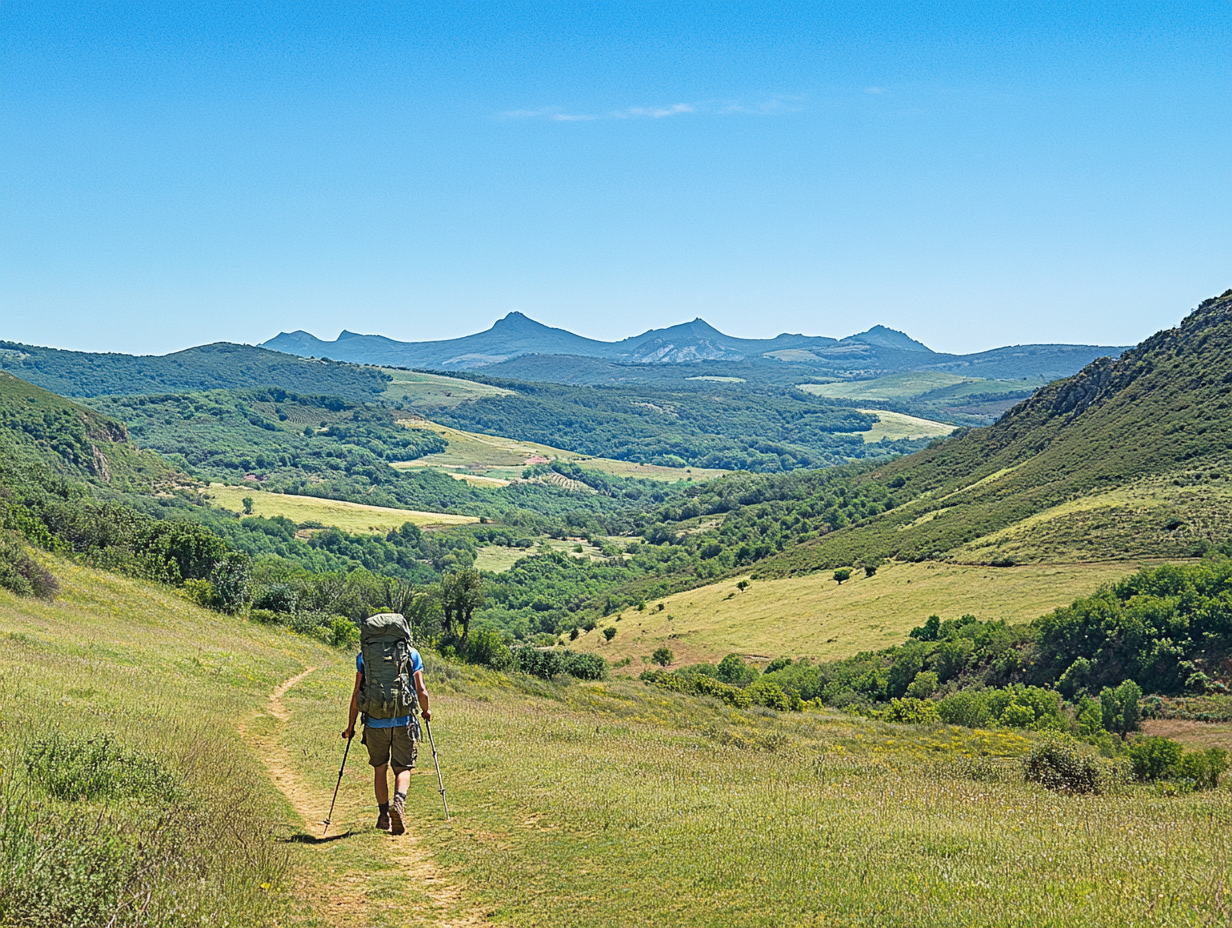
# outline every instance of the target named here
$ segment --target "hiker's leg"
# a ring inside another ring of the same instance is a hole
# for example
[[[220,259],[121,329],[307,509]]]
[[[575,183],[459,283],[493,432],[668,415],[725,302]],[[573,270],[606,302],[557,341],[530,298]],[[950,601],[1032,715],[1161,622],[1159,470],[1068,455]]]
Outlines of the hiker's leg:
[[[375,795],[378,805],[383,805],[389,802],[389,788],[387,775],[388,769],[388,764],[374,768],[374,789]]]
[[[408,770],[403,770],[397,773],[395,779],[395,792],[405,796],[409,789],[409,785],[412,771]]]

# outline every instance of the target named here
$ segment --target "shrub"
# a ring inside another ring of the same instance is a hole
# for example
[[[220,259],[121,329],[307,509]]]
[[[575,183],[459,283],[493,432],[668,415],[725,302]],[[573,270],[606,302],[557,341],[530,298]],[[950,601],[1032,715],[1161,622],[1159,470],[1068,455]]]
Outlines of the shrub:
[[[1176,772],[1183,755],[1183,747],[1179,743],[1163,737],[1142,737],[1134,740],[1128,747],[1128,753],[1135,777],[1141,781],[1150,781],[1172,778]]]
[[[966,690],[950,694],[937,702],[936,706],[939,717],[945,723],[974,728],[986,728],[991,724],[992,718],[985,696],[982,692]]]
[[[46,600],[53,600],[59,591],[59,585],[54,575],[35,560],[20,537],[13,533],[4,533],[0,538],[0,586],[20,595],[33,596]]]
[[[886,721],[910,724],[930,724],[939,721],[939,713],[936,704],[930,701],[916,698],[895,698],[890,701],[889,707],[882,712],[881,717]]]
[[[603,629],[603,635],[606,641],[610,641],[617,635],[617,630],[613,625]]]
[[[1036,783],[1054,791],[1069,793],[1096,793],[1102,791],[1103,783],[1100,764],[1098,758],[1084,751],[1070,738],[1058,735],[1050,735],[1035,745],[1022,761],[1024,777],[1027,782]]]
[[[738,654],[729,654],[719,663],[716,673],[717,679],[728,685],[737,686],[749,685],[756,676],[756,672],[746,664]]]
[[[211,608],[214,602],[214,589],[210,581],[203,579],[191,579],[184,582],[182,589],[184,596],[191,602],[204,608]]]
[[[469,662],[488,666],[496,670],[505,670],[513,665],[513,656],[509,647],[500,633],[492,629],[483,628],[474,631],[469,638],[465,657]]]
[[[938,677],[937,673],[929,671],[920,671],[907,689],[907,696],[916,699],[928,699],[938,688]]]
[[[519,647],[512,650],[512,666],[519,671],[546,679],[562,674],[567,674],[581,679],[596,680],[605,678],[607,674],[607,662],[598,655],[577,653],[558,648],[541,650],[529,647]]]
[[[574,642],[579,636],[579,629],[575,626],[570,630],[569,635],[569,639]]]
[[[608,669],[607,661],[599,655],[588,653],[565,652],[564,666],[564,672],[580,680],[601,680],[606,678]]]
[[[757,678],[745,691],[753,703],[759,705],[779,711],[790,711],[793,707],[793,702],[777,683]]]
[[[1105,688],[1101,691],[1100,696],[1103,718],[1103,726],[1106,730],[1123,735],[1138,729],[1140,718],[1139,702],[1142,696],[1142,692],[1138,684],[1128,679],[1115,688]]]
[[[1229,763],[1227,750],[1217,748],[1212,748],[1205,751],[1197,751],[1184,754],[1176,767],[1174,775],[1176,779],[1190,782],[1196,790],[1214,789],[1218,787],[1220,777],[1227,769]]]
[[[780,657],[770,661],[764,671],[766,675],[791,666],[793,662],[792,658]]]
[[[674,659],[674,654],[671,649],[665,646],[661,646],[654,651],[651,656],[651,661],[663,667],[670,665]]]
[[[705,695],[717,698],[736,708],[748,708],[752,703],[752,699],[746,691],[738,687],[726,683],[719,679],[699,675],[692,678],[692,691],[699,695]]]
[[[297,596],[294,590],[286,584],[276,583],[264,588],[254,598],[252,604],[254,608],[262,609],[281,614],[291,614],[295,612],[297,607]]]
[[[841,568],[833,572],[833,579],[840,585],[851,578],[852,572],[850,568]]]
[[[210,577],[214,592],[214,605],[220,612],[233,615],[239,613],[249,598],[250,562],[247,555],[237,552],[229,552],[216,562]]]

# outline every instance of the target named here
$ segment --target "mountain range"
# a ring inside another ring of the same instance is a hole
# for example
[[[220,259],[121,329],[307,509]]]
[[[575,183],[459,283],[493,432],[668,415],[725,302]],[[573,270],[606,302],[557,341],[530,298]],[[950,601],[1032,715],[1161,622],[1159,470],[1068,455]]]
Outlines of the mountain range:
[[[362,335],[344,330],[332,343],[302,331],[280,334],[260,346],[289,354],[368,364],[444,370],[470,370],[488,368],[531,355],[595,359],[623,365],[677,364],[703,362],[759,362],[763,364],[793,364],[866,376],[902,370],[944,370],[984,377],[1036,377],[1045,379],[1072,374],[1098,356],[1119,356],[1122,347],[1078,345],[1033,345],[1006,347],[969,355],[938,353],[902,332],[879,325],[843,339],[784,333],[770,339],[747,339],[726,335],[701,319],[661,329],[654,329],[617,342],[603,342],[542,324],[518,312],[511,312],[486,331],[454,339],[422,342],[403,342],[377,335]],[[579,365],[560,362],[567,368]]]

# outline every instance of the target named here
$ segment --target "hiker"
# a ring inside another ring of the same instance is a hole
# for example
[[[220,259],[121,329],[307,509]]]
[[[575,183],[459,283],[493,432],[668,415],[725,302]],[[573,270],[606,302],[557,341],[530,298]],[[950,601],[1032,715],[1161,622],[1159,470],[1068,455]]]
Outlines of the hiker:
[[[412,647],[409,625],[401,614],[388,613],[370,617],[361,623],[361,649],[356,659],[356,678],[349,711],[348,725],[341,736],[348,740],[353,737],[357,718],[362,710],[364,725],[362,741],[368,749],[369,763],[374,769],[374,790],[379,809],[378,828],[399,836],[405,832],[405,800],[410,780],[410,772],[415,766],[420,725],[415,716],[417,708],[426,722],[431,720],[429,697],[423,678],[423,664],[420,654]],[[395,779],[394,799],[390,804],[387,771],[392,762]],[[412,680],[415,692],[413,698],[410,690]]]

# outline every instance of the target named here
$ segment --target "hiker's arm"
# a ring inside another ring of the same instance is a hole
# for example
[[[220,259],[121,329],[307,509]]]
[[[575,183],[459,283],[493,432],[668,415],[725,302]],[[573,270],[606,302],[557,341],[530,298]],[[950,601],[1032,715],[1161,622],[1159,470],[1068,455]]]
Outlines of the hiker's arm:
[[[358,695],[363,679],[363,675],[357,672],[355,684],[350,704],[349,710],[348,725],[342,734],[343,738],[349,740],[353,737],[358,714]]]
[[[423,671],[416,671],[413,676],[414,681],[422,717],[426,721],[430,721],[431,717],[429,696],[423,678]]]

